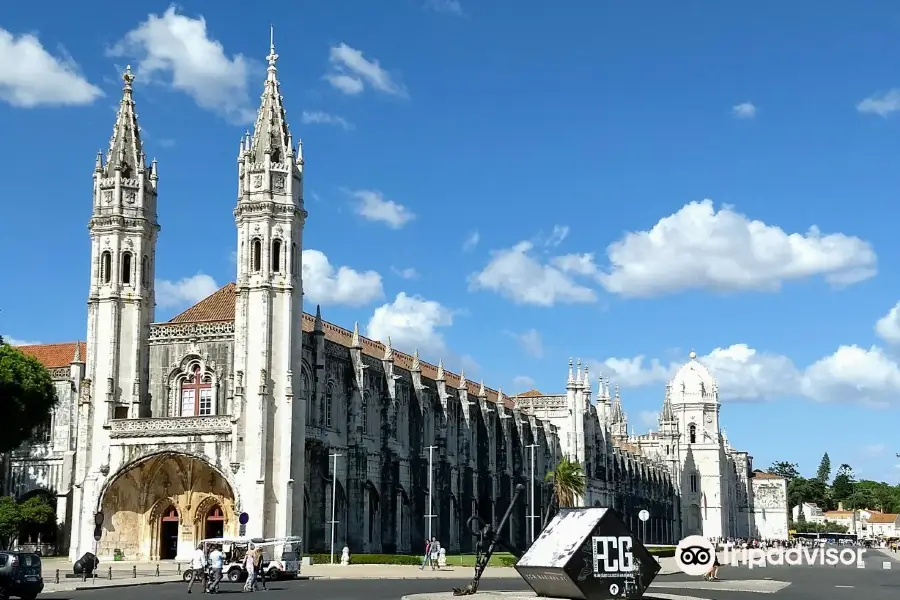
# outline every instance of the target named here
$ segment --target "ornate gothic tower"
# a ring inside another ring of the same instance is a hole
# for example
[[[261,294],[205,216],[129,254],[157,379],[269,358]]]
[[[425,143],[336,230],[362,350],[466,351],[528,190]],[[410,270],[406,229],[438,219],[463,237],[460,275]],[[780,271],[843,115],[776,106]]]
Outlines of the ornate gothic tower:
[[[303,486],[305,479],[305,400],[308,390],[302,390],[302,281],[301,262],[302,236],[306,215],[302,192],[303,162],[300,144],[295,150],[287,123],[275,65],[278,58],[272,43],[268,60],[268,73],[252,137],[242,139],[238,156],[239,172],[238,204],[234,210],[238,241],[234,360],[237,389],[243,388],[242,451],[236,475],[240,483],[241,509],[248,514],[247,536],[272,537],[301,533],[303,521]]]
[[[155,296],[154,291],[155,250],[159,227],[157,220],[157,174],[156,161],[147,167],[132,94],[134,77],[128,67],[123,75],[124,89],[106,159],[98,152],[93,178],[93,209],[89,224],[91,247],[91,265],[88,313],[86,376],[79,399],[78,432],[78,452],[76,456],[71,551],[74,555],[92,542],[93,516],[101,482],[109,470],[109,437],[105,427],[111,419],[146,417],[149,368],[149,326],[154,317]]]
[[[88,304],[87,361],[87,377],[92,380],[95,418],[99,426],[114,418],[139,418],[146,404],[149,364],[148,344],[149,326],[154,317],[155,296],[154,287],[155,250],[159,227],[157,220],[157,172],[155,159],[148,169],[140,135],[132,92],[133,77],[129,67],[123,76],[124,88],[106,160],[98,153],[94,174],[93,212],[89,224],[91,244],[91,274]]]

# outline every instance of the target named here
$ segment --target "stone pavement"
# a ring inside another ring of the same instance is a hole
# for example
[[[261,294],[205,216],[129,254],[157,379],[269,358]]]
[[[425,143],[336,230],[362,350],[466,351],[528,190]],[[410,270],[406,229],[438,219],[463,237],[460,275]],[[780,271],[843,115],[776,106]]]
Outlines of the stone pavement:
[[[71,565],[67,559],[48,558],[43,561],[43,574],[45,582],[44,593],[159,584],[182,580],[183,565],[171,561],[149,562],[108,562],[100,564],[97,578],[84,581],[65,577],[65,573],[71,573]],[[473,575],[473,567],[450,567],[434,570],[405,565],[314,565],[302,567],[301,577],[312,579],[335,579],[366,580],[387,579],[398,580],[467,579]],[[483,579],[520,579],[513,567],[491,567],[484,571]],[[662,568],[660,575],[679,573],[673,558],[664,558],[660,560]],[[60,582],[55,582],[58,569]]]

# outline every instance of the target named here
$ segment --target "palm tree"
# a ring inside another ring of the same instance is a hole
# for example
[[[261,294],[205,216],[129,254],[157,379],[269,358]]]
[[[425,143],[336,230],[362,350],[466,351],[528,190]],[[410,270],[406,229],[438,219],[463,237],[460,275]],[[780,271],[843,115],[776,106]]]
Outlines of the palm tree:
[[[565,507],[572,507],[575,503],[577,498],[584,496],[586,491],[586,479],[582,465],[565,455],[552,471],[548,472],[546,478],[547,483],[552,487],[551,501],[544,519],[544,524],[548,521],[551,510],[554,505],[558,508]]]

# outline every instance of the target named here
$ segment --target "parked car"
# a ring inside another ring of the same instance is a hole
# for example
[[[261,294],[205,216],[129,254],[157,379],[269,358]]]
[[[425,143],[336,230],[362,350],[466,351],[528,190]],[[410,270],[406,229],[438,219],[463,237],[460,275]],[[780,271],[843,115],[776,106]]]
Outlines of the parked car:
[[[0,600],[7,600],[11,597],[17,597],[23,600],[34,600],[42,591],[44,587],[42,576],[42,566],[41,559],[36,553],[24,552],[0,551]]]

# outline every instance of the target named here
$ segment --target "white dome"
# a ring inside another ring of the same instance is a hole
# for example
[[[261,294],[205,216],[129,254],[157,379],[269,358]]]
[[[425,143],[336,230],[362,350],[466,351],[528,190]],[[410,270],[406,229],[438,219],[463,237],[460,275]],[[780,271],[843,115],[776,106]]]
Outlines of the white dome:
[[[689,361],[681,367],[670,382],[671,390],[671,400],[673,404],[703,402],[718,402],[717,382],[706,367],[696,360],[696,354],[692,351],[689,356]]]

